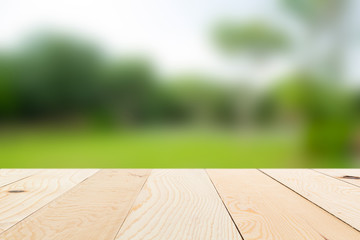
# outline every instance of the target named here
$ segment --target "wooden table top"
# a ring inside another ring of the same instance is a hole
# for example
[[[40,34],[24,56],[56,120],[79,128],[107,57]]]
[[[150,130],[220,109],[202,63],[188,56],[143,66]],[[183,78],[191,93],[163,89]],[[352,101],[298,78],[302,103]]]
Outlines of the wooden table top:
[[[169,169],[0,169],[0,240],[6,240],[138,240],[213,240],[253,239],[268,240],[298,240],[360,240],[360,169]]]

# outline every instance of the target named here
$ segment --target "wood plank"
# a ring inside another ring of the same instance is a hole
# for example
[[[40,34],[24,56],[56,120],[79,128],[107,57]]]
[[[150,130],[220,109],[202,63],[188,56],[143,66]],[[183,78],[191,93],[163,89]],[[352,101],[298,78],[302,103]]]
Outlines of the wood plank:
[[[265,169],[264,172],[304,197],[327,211],[350,225],[360,231],[360,189],[357,187],[309,169]]]
[[[17,225],[0,235],[0,239],[26,240],[37,240],[41,239],[52,240],[113,240],[117,233],[147,177],[151,170],[140,169],[134,170],[125,169],[117,170],[106,169],[108,170],[102,170],[78,185],[54,201],[19,223]]]
[[[313,169],[316,171],[323,173],[327,175],[338,179],[352,184],[360,187],[360,169]]]
[[[38,173],[22,180],[13,183],[0,188],[0,233],[4,231],[53,200],[79,183],[96,172],[98,170],[90,169],[85,169],[81,170],[73,169],[51,169],[47,170],[42,170]]]
[[[360,233],[354,229],[328,213],[277,182],[259,171],[255,169],[209,169],[208,172],[210,177],[237,225],[242,235],[245,240],[302,240],[306,239],[317,240],[329,240],[360,239]]]
[[[177,169],[175,170],[153,170],[147,182],[136,201],[131,211],[120,230],[116,238],[118,240],[175,240],[179,239],[184,240],[197,240],[201,239],[212,240],[226,240],[241,239],[240,235],[237,230],[207,175],[205,171],[201,169]]]
[[[18,181],[25,178],[30,176],[40,171],[39,169],[0,169],[0,187],[2,187],[16,181]]]

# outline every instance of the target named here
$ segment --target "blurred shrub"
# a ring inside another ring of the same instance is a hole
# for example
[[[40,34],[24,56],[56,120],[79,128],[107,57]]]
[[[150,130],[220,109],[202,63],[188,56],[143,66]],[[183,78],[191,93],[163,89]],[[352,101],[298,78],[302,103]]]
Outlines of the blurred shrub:
[[[341,85],[324,80],[315,79],[305,74],[297,74],[286,79],[273,90],[271,94],[272,98],[276,103],[276,118],[281,122],[289,124],[294,128],[298,128],[303,129],[304,146],[307,153],[314,157],[319,157],[324,158],[350,156],[352,152],[351,146],[358,120],[356,116],[355,100],[354,95],[351,90]]]

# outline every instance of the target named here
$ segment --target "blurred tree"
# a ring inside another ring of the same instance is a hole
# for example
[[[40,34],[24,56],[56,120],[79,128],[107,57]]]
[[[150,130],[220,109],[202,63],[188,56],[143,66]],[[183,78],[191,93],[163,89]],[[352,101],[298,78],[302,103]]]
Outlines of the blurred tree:
[[[258,59],[265,59],[287,48],[289,44],[288,38],[284,33],[268,24],[261,22],[253,22],[245,24],[242,24],[234,22],[222,22],[215,28],[215,39],[217,43],[228,55],[237,57],[242,54],[246,54],[248,57]]]
[[[285,5],[287,7],[296,14],[309,24],[313,25],[315,24],[314,28],[323,24],[329,24],[329,22],[336,21],[335,17],[339,16],[344,9],[345,5],[348,0],[281,0]]]
[[[307,31],[307,41],[303,49],[304,56],[302,70],[305,74],[308,87],[302,90],[305,102],[307,102],[307,111],[303,113],[306,118],[305,139],[305,145],[308,152],[328,158],[332,156],[343,158],[348,155],[351,143],[352,135],[357,124],[355,118],[353,104],[353,100],[349,91],[344,90],[343,82],[345,78],[343,66],[345,60],[344,55],[347,38],[345,28],[346,25],[345,20],[346,12],[349,6],[350,0],[282,0],[285,5],[289,9],[301,20]],[[328,44],[327,48],[323,48],[325,38]],[[301,79],[305,81],[304,74]],[[319,48],[324,50],[318,51]],[[309,85],[310,81],[314,82]]]
[[[15,85],[15,68],[14,59],[6,54],[0,54],[0,121],[14,117],[15,117],[17,109],[17,102],[18,98]]]
[[[226,55],[234,58],[245,57],[245,59],[255,66],[254,74],[257,75],[261,67],[272,57],[277,54],[285,52],[290,45],[290,40],[286,34],[280,30],[264,22],[256,21],[244,24],[235,22],[220,22],[215,28],[215,41],[226,54]],[[242,116],[242,120],[246,122],[248,125],[252,124],[256,115],[257,101],[255,94],[255,92],[250,89],[246,89],[246,91],[240,91],[238,99],[238,115]],[[257,80],[255,76],[251,76],[252,80]]]
[[[188,74],[179,76],[166,84],[166,89],[167,99],[163,103],[163,110],[167,112],[167,116],[172,120],[176,120],[181,123],[189,123],[201,125],[217,124],[224,125],[231,123],[236,117],[236,109],[234,105],[234,95],[230,94],[232,92],[224,86],[217,84],[208,77],[195,74]]]
[[[327,78],[328,80],[337,81],[341,80],[344,76],[342,64],[343,64],[344,51],[346,44],[345,19],[346,11],[349,7],[350,0],[281,0],[287,8],[292,12],[303,22],[307,32],[307,42],[304,48],[304,70],[320,78]],[[325,37],[330,44],[323,52],[317,50],[324,45],[324,39]]]
[[[351,155],[351,151],[350,146],[354,131],[356,127],[355,108],[353,96],[348,89],[330,84],[325,81],[320,81],[304,74],[297,74],[286,78],[271,91],[272,98],[276,103],[276,114],[282,124],[289,124],[303,130],[303,137],[305,150],[307,155],[312,161],[325,160],[343,160]]]
[[[151,120],[154,116],[156,114],[155,103],[157,91],[157,78],[150,63],[144,59],[137,58],[135,59],[123,59],[114,63],[110,64],[107,75],[105,94],[103,98],[106,100],[111,109],[114,118],[125,124],[134,124],[147,122]]]
[[[97,85],[100,81],[101,59],[96,49],[90,45],[67,37],[55,35],[44,35],[29,43],[18,57],[17,62],[17,78],[16,82],[20,97],[21,112],[27,117],[38,117],[51,116],[56,117],[68,115],[74,115],[83,114],[91,108],[97,100],[96,95]]]

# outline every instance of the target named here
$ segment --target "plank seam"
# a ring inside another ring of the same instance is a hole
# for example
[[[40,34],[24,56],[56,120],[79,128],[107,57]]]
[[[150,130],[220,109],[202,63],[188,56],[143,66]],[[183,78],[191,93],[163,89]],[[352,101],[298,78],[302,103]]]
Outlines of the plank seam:
[[[217,189],[209,174],[206,169],[204,169],[207,176],[215,190],[227,212],[230,218],[238,232],[242,240],[244,240],[244,239],[243,235],[242,235],[240,230],[235,222],[235,221],[232,216],[226,205]]]
[[[2,188],[9,185],[25,179],[35,175],[36,174],[37,174],[43,170],[44,169],[36,169],[37,171],[29,175],[14,181],[0,186],[0,188]],[[7,170],[5,168],[1,168],[0,170],[5,170],[3,169]]]
[[[360,188],[360,186],[357,185],[350,182],[348,182],[333,176],[327,174],[316,170],[314,169],[310,169],[318,173],[320,173],[328,177],[331,177],[332,178],[340,181],[354,186]]]
[[[327,213],[331,215],[347,225],[354,229],[358,232],[360,232],[360,230],[357,229],[348,223],[336,216],[324,208],[317,204],[313,202],[309,199],[299,193],[291,188],[280,181],[274,178],[268,174],[264,172],[260,169],[256,169],[258,170],[270,178],[287,188],[301,197],[318,207]]]
[[[62,194],[46,204],[41,207],[28,215],[19,221],[17,222],[13,225],[1,233],[0,232],[0,237],[13,228],[23,221],[25,220],[37,212],[44,208],[48,205],[55,201],[66,194],[67,193],[74,189],[74,188],[85,181],[99,172],[101,171],[99,170],[97,170],[97,171],[84,179],[66,191]]]
[[[138,190],[137,196],[136,196],[131,204],[131,205],[126,215],[126,216],[120,225],[119,228],[116,233],[113,240],[116,240],[117,237],[126,220],[130,213],[136,201],[144,187],[148,180],[148,179],[152,173],[152,169],[151,169],[149,174],[147,174],[147,176],[139,191]]]
[[[9,185],[17,182],[25,179],[33,176],[38,173],[34,173],[30,175],[16,180],[12,182],[5,184],[1,186],[0,187],[1,188],[5,187]]]

